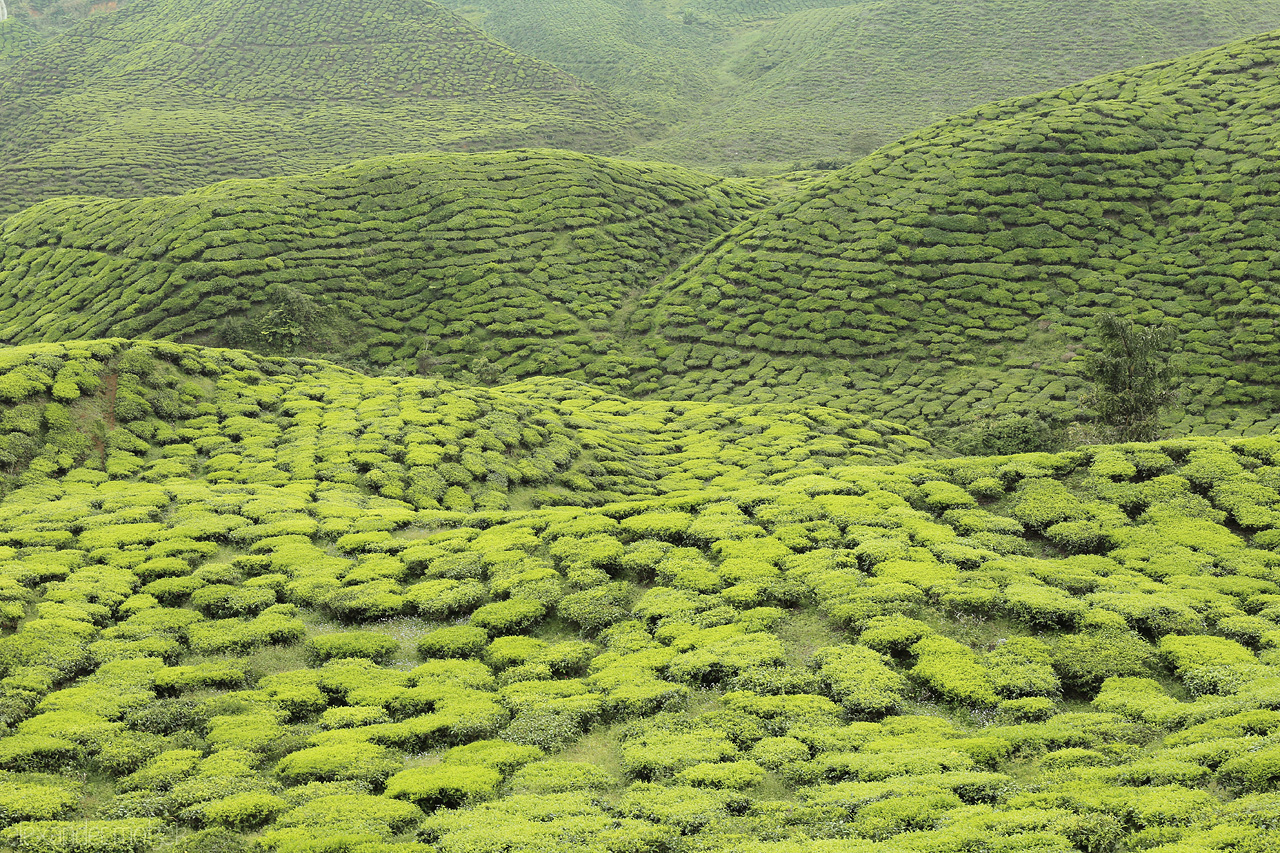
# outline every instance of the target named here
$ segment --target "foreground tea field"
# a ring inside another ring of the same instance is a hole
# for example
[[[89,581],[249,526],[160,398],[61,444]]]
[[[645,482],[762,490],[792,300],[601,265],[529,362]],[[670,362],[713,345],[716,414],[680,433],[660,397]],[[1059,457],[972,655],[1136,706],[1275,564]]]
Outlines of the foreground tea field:
[[[1192,439],[1016,457],[940,458],[926,443],[887,423],[824,409],[629,402],[567,381],[478,390],[427,379],[368,378],[330,365],[183,346],[115,341],[9,348],[0,367],[0,419],[8,484],[0,508],[0,805],[0,840],[18,850],[512,851],[962,851],[1269,851],[1280,817],[1280,439]]]

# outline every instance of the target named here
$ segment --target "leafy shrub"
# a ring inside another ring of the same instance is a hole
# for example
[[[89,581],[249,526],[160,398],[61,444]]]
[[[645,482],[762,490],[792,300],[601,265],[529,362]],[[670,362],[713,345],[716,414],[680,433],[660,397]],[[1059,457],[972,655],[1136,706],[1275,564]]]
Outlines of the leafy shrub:
[[[481,654],[489,641],[489,633],[482,627],[471,625],[443,627],[432,631],[421,638],[418,645],[419,653],[425,658],[460,658],[475,657]]]
[[[544,615],[547,609],[543,603],[527,599],[513,598],[503,601],[495,602],[482,606],[472,613],[470,625],[487,631],[494,636],[521,633]]]
[[[393,638],[383,634],[363,631],[354,631],[322,635],[310,638],[305,647],[307,655],[314,665],[333,659],[348,658],[362,658],[385,664],[399,649],[399,643]]]
[[[403,595],[425,618],[440,619],[452,618],[471,611],[488,601],[489,597],[488,591],[484,584],[474,579],[463,580],[437,579],[422,582],[408,587]]]
[[[423,808],[447,807],[453,808],[491,798],[495,793],[503,775],[494,767],[451,763],[403,770],[390,778],[387,783],[386,796],[411,801]]]
[[[953,640],[936,636],[923,638],[910,649],[917,657],[917,662],[911,671],[911,675],[950,701],[980,705],[995,705],[998,700],[989,672],[979,661],[971,649]]]
[[[1054,666],[1066,687],[1084,693],[1094,693],[1105,679],[1114,676],[1143,676],[1148,674],[1150,665],[1155,662],[1155,651],[1148,643],[1132,633],[1116,631],[1086,631],[1078,634],[1063,636],[1056,643],[1053,652]]]
[[[288,804],[279,797],[264,791],[249,791],[232,795],[203,805],[200,810],[201,817],[207,823],[215,824],[239,831],[243,831],[259,827],[272,820],[288,808]]]
[[[33,821],[52,820],[62,817],[82,800],[80,793],[67,784],[38,783],[34,784],[8,779],[0,779],[0,824],[7,825],[21,821]]]
[[[306,782],[356,780],[378,787],[394,772],[402,766],[401,761],[389,750],[384,747],[369,743],[354,742],[340,745],[310,747],[292,753],[277,761],[274,772],[287,784],[302,784]]]
[[[505,777],[521,766],[543,757],[543,752],[536,747],[516,744],[501,740],[480,740],[468,744],[451,748],[442,757],[443,764],[454,764],[491,767],[497,770]]]
[[[678,772],[675,779],[679,783],[696,787],[736,790],[744,790],[753,787],[761,782],[765,772],[753,761],[737,761],[735,762],[703,763],[694,765]]]
[[[557,605],[557,614],[589,630],[600,630],[625,618],[629,615],[633,586],[625,581],[601,585],[566,595]]]
[[[871,649],[861,646],[840,645],[822,649],[814,655],[812,662],[827,693],[852,713],[867,716],[877,716],[892,712],[903,699],[907,680],[887,666],[882,655]]]
[[[999,695],[1006,698],[1015,698],[1037,695],[1054,696],[1060,691],[1060,684],[1052,666],[1052,653],[1048,646],[1034,638],[1018,637],[1001,642],[995,649],[985,655],[984,662],[993,686]]]
[[[611,787],[617,782],[609,774],[594,764],[556,759],[546,759],[526,764],[515,771],[509,781],[513,793],[547,794],[581,790],[597,790]]]
[[[1219,769],[1217,777],[1220,783],[1232,790],[1239,792],[1261,792],[1275,790],[1280,783],[1280,745],[1272,744],[1251,752],[1228,759]]]

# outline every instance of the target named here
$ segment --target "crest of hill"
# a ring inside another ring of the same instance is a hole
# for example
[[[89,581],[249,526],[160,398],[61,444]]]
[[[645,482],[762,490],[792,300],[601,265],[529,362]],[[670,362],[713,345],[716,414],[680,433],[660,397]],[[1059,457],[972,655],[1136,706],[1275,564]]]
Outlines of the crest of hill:
[[[847,163],[913,130],[983,103],[1068,85],[1104,73],[1182,55],[1280,27],[1279,0],[1187,0],[1175,3],[1153,0],[799,0],[784,2],[711,2],[643,3],[630,0],[447,0],[501,41],[574,73],[650,115],[680,122],[634,150],[638,156],[712,168],[786,168],[797,162]]]
[[[228,0],[141,0],[111,14],[95,16],[23,57],[0,90],[0,212],[8,212],[40,199],[64,194],[139,195],[176,191],[222,179],[308,171],[378,155],[435,148],[508,147],[517,144],[561,144],[588,150],[618,149],[634,138],[635,116],[565,72],[505,47],[430,0],[378,0],[362,4],[292,0],[267,6]]]
[[[549,373],[613,384],[627,373],[614,323],[636,292],[767,203],[766,197],[742,183],[663,164],[638,164],[561,151],[524,150],[484,154],[420,154],[377,159],[301,177],[225,182],[179,196],[124,200],[75,197],[50,200],[10,217],[0,229],[0,340],[11,343],[120,336],[209,341],[273,351],[334,352],[350,362],[463,375],[482,381]]]
[[[542,379],[492,389],[463,386],[433,378],[367,376],[327,363],[168,343],[113,339],[0,348],[0,490],[88,466],[117,479],[158,482],[177,477],[275,487],[301,482],[356,487],[419,509],[492,510],[547,505],[589,505],[704,489],[740,487],[820,474],[834,464],[880,464],[934,456],[928,443],[887,422],[817,406],[798,407],[630,401],[578,382]]]
[[[1272,114],[1280,100],[1280,34],[1271,33],[1171,62],[1120,73],[1045,94],[993,104],[932,126],[880,150],[808,192],[772,207],[652,292],[634,316],[636,329],[648,328],[662,364],[639,389],[713,398],[732,367],[744,393],[794,394],[780,378],[788,364],[807,370],[806,391],[821,388],[887,418],[913,424],[956,422],[973,411],[1067,411],[1075,406],[1075,351],[1090,346],[1095,314],[1115,311],[1140,323],[1168,322],[1179,334],[1177,346],[1188,381],[1186,430],[1237,430],[1266,420],[1277,401],[1274,377],[1280,358],[1274,331],[1280,298],[1274,254],[1277,227],[1277,132]],[[773,383],[747,369],[753,356],[777,369]]]

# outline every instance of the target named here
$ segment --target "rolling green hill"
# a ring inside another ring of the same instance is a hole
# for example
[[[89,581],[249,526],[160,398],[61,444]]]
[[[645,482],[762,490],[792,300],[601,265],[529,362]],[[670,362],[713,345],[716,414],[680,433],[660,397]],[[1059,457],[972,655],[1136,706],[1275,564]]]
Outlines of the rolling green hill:
[[[228,0],[140,0],[114,13],[92,17],[22,58],[0,86],[0,215],[51,196],[88,193],[119,197],[180,191],[221,179],[298,173],[397,152],[555,144],[592,150],[616,150],[635,139],[636,116],[564,72],[502,46],[430,0],[377,0],[364,4],[292,1],[267,7]]]
[[[739,397],[799,399],[820,392],[850,399],[855,407],[919,427],[960,423],[982,412],[1071,412],[1076,406],[1076,355],[1094,347],[1094,315],[1114,311],[1143,323],[1169,322],[1177,332],[1181,363],[1188,377],[1184,429],[1211,432],[1272,429],[1277,423],[1275,320],[1280,309],[1280,284],[1273,269],[1277,148],[1272,112],[1280,98],[1280,34],[1271,34],[1040,95],[986,106],[915,133],[766,211],[648,294],[631,320],[638,334],[647,328],[660,367],[637,377],[639,392],[714,399],[731,386]]]
[[[1280,438],[1191,439],[1008,457],[937,459],[922,441],[884,423],[818,408],[631,403],[567,381],[478,390],[422,378],[370,378],[323,363],[171,344],[108,340],[9,348],[0,353],[0,447],[31,452],[0,462],[16,487],[0,498],[0,843],[16,851],[366,853],[695,853],[928,853],[1147,850],[1163,853],[1269,853],[1280,807]]]
[[[651,115],[684,121],[633,150],[639,156],[720,170],[743,168],[784,169],[796,162],[829,161],[848,163],[910,131],[985,102],[1052,89],[1107,72],[1175,57],[1280,26],[1280,1],[1196,0],[799,0],[792,2],[669,2],[665,0],[447,0],[455,8],[503,42],[582,77]]]
[[[630,365],[619,348],[626,310],[636,294],[767,202],[764,196],[741,183],[662,164],[637,164],[559,151],[528,150],[490,154],[425,154],[383,158],[297,178],[225,182],[179,196],[124,200],[72,197],[45,202],[9,218],[0,228],[0,342],[17,343],[118,336],[208,340],[272,351],[334,352],[353,363],[466,376],[486,382],[545,373],[620,385]]]

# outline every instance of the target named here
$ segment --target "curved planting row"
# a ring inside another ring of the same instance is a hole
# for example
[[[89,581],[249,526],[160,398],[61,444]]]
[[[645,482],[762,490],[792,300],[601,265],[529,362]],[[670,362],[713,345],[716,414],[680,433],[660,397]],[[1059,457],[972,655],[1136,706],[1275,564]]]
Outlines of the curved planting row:
[[[629,163],[555,151],[530,150],[478,155],[415,155],[375,160],[305,177],[220,184],[180,196],[119,201],[77,198],[53,200],[13,216],[0,229],[0,339],[13,343],[111,336],[193,338],[270,351],[329,351],[366,364],[471,375],[481,381],[551,373],[616,385],[627,378],[617,315],[630,295],[765,204],[764,196],[743,184],[664,165]]]
[[[94,455],[62,472],[33,463],[0,505],[0,803],[0,840],[20,851],[81,849],[87,832],[99,850],[204,849],[394,853],[425,843],[439,850],[757,851],[775,853],[856,847],[875,852],[1129,848],[1262,853],[1274,835],[1280,755],[1280,440],[1185,440],[1063,453],[866,466],[850,455],[806,474],[803,462],[755,479],[585,508],[560,505],[522,511],[424,511],[342,479],[259,476],[282,429],[271,408],[296,409],[283,378],[308,366],[175,346],[86,344],[108,373],[46,345],[7,369],[9,395],[62,371],[61,398],[116,374],[118,402],[137,377],[159,401],[171,371],[189,371],[194,419],[119,419],[107,433],[106,465]],[[379,425],[390,383],[345,391],[368,424]],[[663,452],[674,460],[707,438],[707,424],[684,420]],[[111,466],[115,447],[139,454],[151,443],[139,478]],[[425,422],[443,411],[423,396],[399,417]],[[204,446],[217,464],[160,470],[161,460],[190,460]],[[548,426],[544,414],[512,412],[513,430]],[[38,389],[3,415],[8,429],[27,416]],[[334,374],[312,374],[317,392],[335,393]],[[200,419],[221,420],[220,435],[198,435]],[[476,403],[499,392],[441,391]]]

